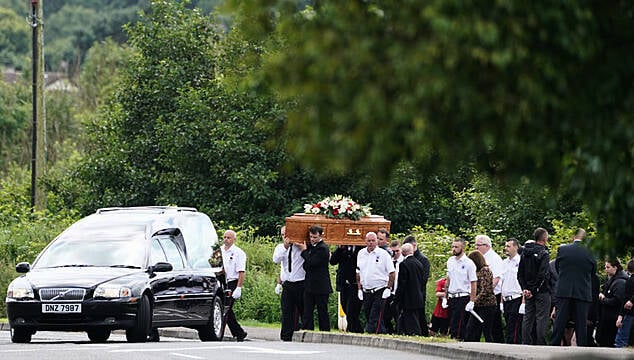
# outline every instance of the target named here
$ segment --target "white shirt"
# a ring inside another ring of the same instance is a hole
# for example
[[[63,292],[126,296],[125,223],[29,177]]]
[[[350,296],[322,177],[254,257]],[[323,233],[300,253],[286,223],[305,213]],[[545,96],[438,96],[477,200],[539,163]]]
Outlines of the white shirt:
[[[492,273],[492,278],[499,278],[503,272],[503,260],[493,249],[489,248],[489,249],[484,255],[485,260],[490,269]],[[499,280],[498,283],[494,289],[494,294],[497,295],[501,293],[501,284]]]
[[[471,293],[471,281],[477,281],[476,264],[463,253],[461,257],[458,260],[455,255],[450,257],[447,262],[447,277],[450,279],[448,292],[449,294],[462,293]]]
[[[234,244],[228,249],[226,251],[224,246],[221,246],[222,256],[223,260],[223,264],[226,276],[226,280],[229,281],[237,280],[239,276],[239,272],[244,272],[246,269],[246,256],[245,252]]]
[[[280,280],[283,282],[288,281],[295,282],[305,280],[305,271],[303,267],[304,260],[301,256],[301,249],[291,244],[287,250],[283,244],[278,244],[275,248],[273,255],[273,262],[280,265]],[[288,271],[289,250],[291,254],[291,272]]]
[[[402,262],[404,261],[405,257],[401,255],[399,255],[399,257],[395,259],[394,258],[393,256],[391,257],[392,261],[393,262],[395,267],[396,273],[398,273],[398,265]]]
[[[392,258],[388,252],[378,247],[376,247],[372,252],[368,252],[367,248],[359,251],[357,258],[357,269],[356,271],[359,275],[362,287],[365,290],[369,290],[388,286],[389,274],[395,272],[394,263],[393,265]]]
[[[521,257],[518,253],[512,258],[508,258],[503,261],[503,272],[500,280],[501,286],[501,293],[503,297],[519,295],[523,294],[522,293],[522,289],[520,285],[517,277],[518,269]]]

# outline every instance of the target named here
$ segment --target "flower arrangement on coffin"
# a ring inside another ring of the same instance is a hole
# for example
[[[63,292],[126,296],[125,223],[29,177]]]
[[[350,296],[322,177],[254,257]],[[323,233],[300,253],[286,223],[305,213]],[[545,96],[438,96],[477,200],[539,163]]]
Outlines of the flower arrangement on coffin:
[[[328,218],[358,220],[362,217],[371,215],[371,207],[368,205],[361,205],[349,198],[344,196],[335,194],[313,204],[304,204],[304,212],[308,214],[320,215],[324,215]]]

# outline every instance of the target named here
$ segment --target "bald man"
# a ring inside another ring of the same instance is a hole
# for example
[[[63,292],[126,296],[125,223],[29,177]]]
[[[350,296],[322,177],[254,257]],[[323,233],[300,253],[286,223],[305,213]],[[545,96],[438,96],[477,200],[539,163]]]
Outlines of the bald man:
[[[222,252],[223,264],[227,282],[227,288],[232,291],[230,302],[232,303],[241,297],[242,287],[245,278],[246,262],[246,255],[244,251],[235,245],[236,237],[236,232],[232,230],[227,230],[223,236],[223,240],[224,246],[220,248]],[[226,314],[226,322],[232,334],[238,342],[242,342],[246,338],[247,334],[237,321],[236,317],[233,311],[233,306],[230,306]]]

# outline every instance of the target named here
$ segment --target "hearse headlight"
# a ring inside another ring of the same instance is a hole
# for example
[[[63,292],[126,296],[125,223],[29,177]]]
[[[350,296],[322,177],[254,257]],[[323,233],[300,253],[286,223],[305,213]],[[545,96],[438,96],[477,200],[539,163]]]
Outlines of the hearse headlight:
[[[95,290],[94,297],[97,298],[125,298],[132,296],[131,288],[123,286],[118,286],[102,284],[98,286]]]
[[[29,282],[22,278],[18,278],[11,282],[8,287],[7,294],[7,299],[22,300],[30,300],[34,299],[34,292],[32,287]]]

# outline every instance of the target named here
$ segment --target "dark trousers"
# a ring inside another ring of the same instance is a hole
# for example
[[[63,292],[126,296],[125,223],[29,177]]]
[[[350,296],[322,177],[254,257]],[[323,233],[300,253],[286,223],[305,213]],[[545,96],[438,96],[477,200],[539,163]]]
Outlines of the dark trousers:
[[[495,295],[496,299],[496,303],[497,305],[494,310],[494,314],[492,315],[493,321],[493,342],[500,343],[504,343],[504,331],[502,321],[502,314],[499,307],[501,300],[501,294]]]
[[[513,300],[503,301],[504,311],[504,315],[506,323],[506,337],[507,343],[512,344],[522,344],[522,327],[523,315],[519,313],[519,308],[523,299],[520,297]]]
[[[232,334],[235,338],[242,338],[246,336],[246,333],[240,325],[237,320],[235,314],[233,310],[233,303],[237,300],[230,298],[231,305],[225,316],[226,318],[226,323],[230,330]],[[228,288],[232,291],[237,287],[237,280],[234,280],[227,283]]]
[[[366,318],[366,324],[365,331],[368,333],[375,333],[373,334],[385,333],[385,327],[383,323],[384,310],[386,301],[381,298],[383,290],[380,290],[373,293],[367,292],[363,292],[363,305]]]
[[[578,347],[579,346],[588,346],[587,337],[587,328],[586,323],[591,302],[588,302],[571,298],[558,298],[555,320],[553,326],[553,331],[551,341],[551,345],[559,346],[563,337],[566,325],[570,319],[575,323],[575,334]]]
[[[449,326],[449,318],[440,318],[433,315],[432,315],[430,323],[431,325],[429,330],[433,332],[438,335],[446,335],[448,334]]]
[[[493,332],[495,308],[497,306],[480,306],[473,309],[484,321],[482,324],[475,316],[470,316],[467,324],[467,328],[465,336],[465,341],[475,342],[479,342],[482,334],[484,334],[485,342],[494,342]]]
[[[314,321],[313,316],[315,307],[317,308],[319,329],[321,331],[330,331],[330,322],[328,314],[328,302],[329,294],[314,294],[304,290],[304,315],[302,319],[304,323],[303,325],[303,329],[308,330],[314,330]]]
[[[422,336],[422,330],[420,322],[420,313],[423,309],[402,309],[398,317],[398,333],[405,335],[415,335]]]
[[[464,340],[466,332],[466,328],[470,315],[470,314],[465,311],[465,307],[470,299],[469,295],[457,298],[449,298],[448,301],[450,317],[450,334],[453,339]]]
[[[428,323],[426,319],[426,296],[425,296],[423,298],[422,308],[418,310],[419,316],[419,322],[421,329],[421,335],[426,337],[429,336],[429,330]]]
[[[341,303],[343,310],[346,315],[347,325],[347,332],[362,333],[363,331],[360,320],[360,314],[362,303],[358,297],[358,289],[356,284],[346,284],[341,292]]]
[[[300,329],[300,318],[303,314],[304,304],[303,292],[304,293],[304,281],[292,282],[287,281],[283,283],[283,290],[281,296],[281,317],[282,315],[280,337],[282,341],[292,341],[293,332]]]
[[[398,323],[399,311],[398,304],[394,301],[394,297],[390,296],[389,298],[385,300],[383,315],[383,323],[385,327],[385,333],[390,334],[395,334],[397,329]]]
[[[550,293],[537,293],[529,299],[525,299],[525,312],[522,323],[522,331],[523,343],[529,345],[546,345],[545,337],[550,318],[550,310],[551,298]]]

